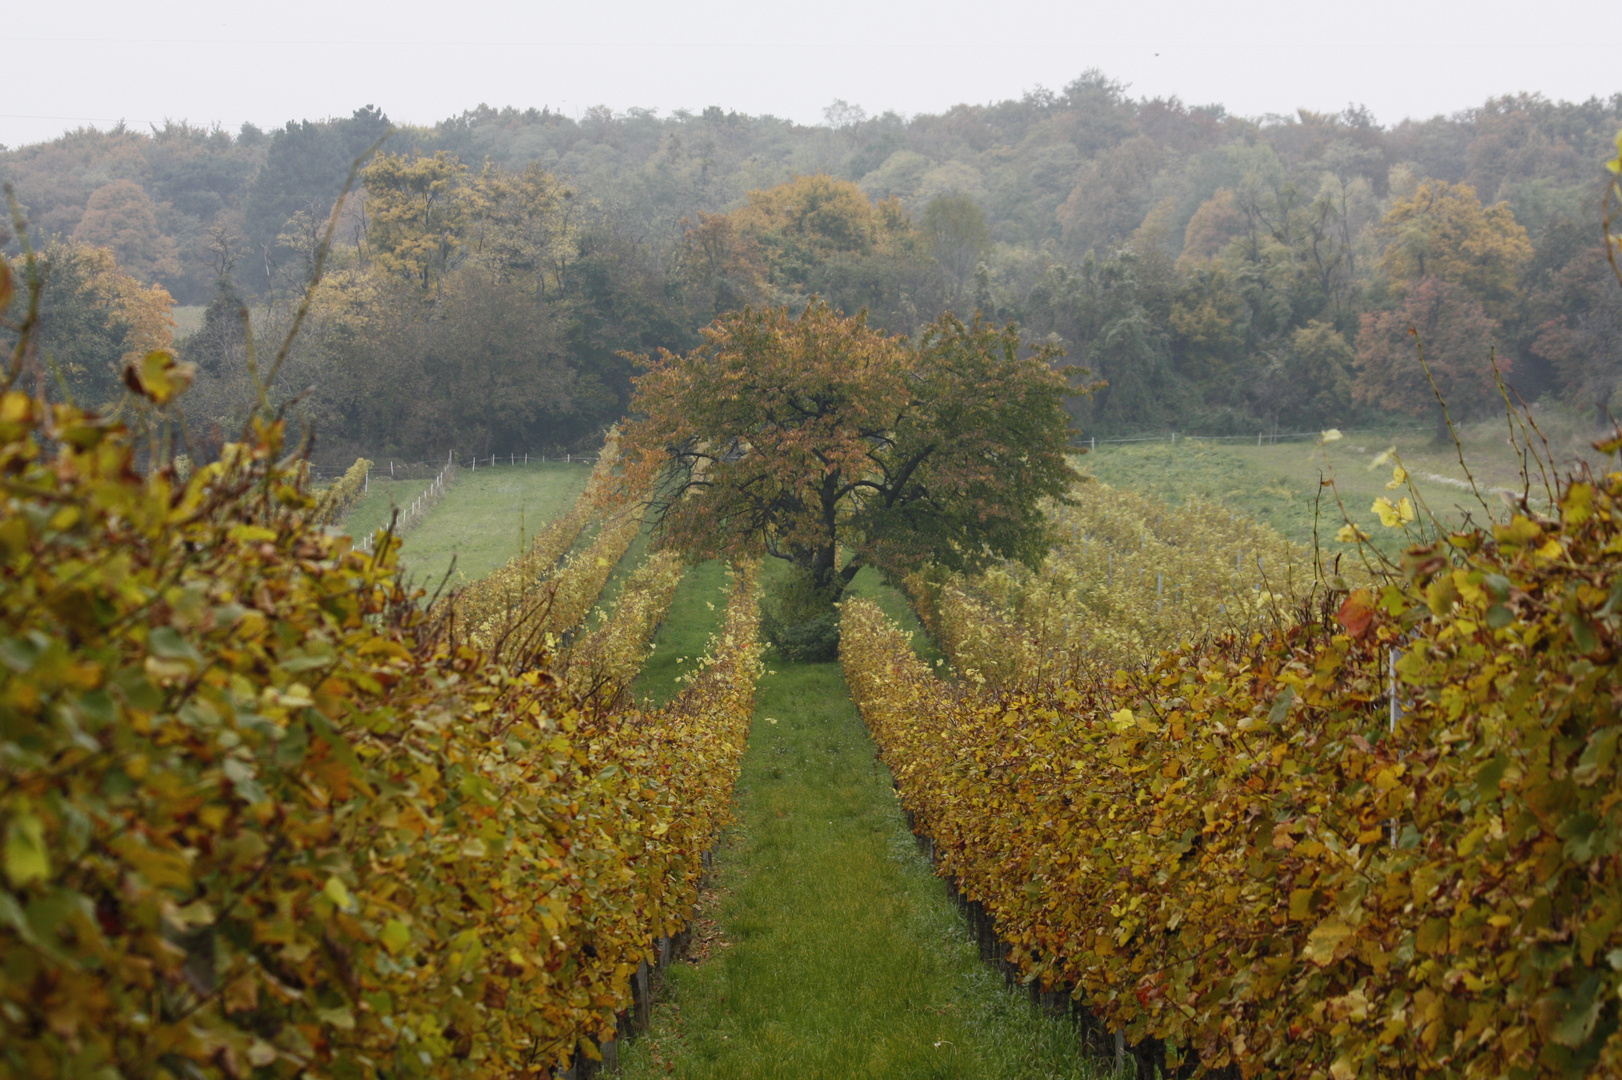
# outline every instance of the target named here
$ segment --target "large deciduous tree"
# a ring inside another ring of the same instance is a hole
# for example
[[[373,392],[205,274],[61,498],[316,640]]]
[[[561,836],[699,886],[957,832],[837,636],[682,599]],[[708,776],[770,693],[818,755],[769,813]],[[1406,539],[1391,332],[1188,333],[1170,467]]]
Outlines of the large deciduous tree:
[[[1435,422],[1438,442],[1448,439],[1447,421],[1435,395],[1439,392],[1455,416],[1481,410],[1493,404],[1499,392],[1493,363],[1495,353],[1500,373],[1508,374],[1512,358],[1498,348],[1499,325],[1463,287],[1429,276],[1409,286],[1397,309],[1363,314],[1357,344],[1355,395],[1360,401],[1416,417],[1431,416]]]
[[[921,231],[947,283],[949,301],[960,306],[968,293],[981,259],[991,245],[991,232],[983,211],[972,197],[955,192],[935,197],[925,208],[922,216]]]
[[[464,234],[475,207],[467,166],[446,150],[430,155],[380,154],[362,171],[369,222],[368,241],[379,267],[401,274],[426,288],[440,286],[464,240]]]
[[[848,318],[815,301],[796,317],[788,309],[744,310],[720,318],[704,331],[705,343],[686,354],[659,353],[636,383],[632,421],[622,441],[628,466],[623,482],[633,490],[655,490],[653,508],[666,539],[701,556],[762,551],[795,565],[824,599],[831,603],[864,565],[895,574],[931,562],[969,572],[1001,557],[1039,563],[1050,542],[1042,502],[1063,497],[1076,477],[1066,459],[1070,430],[1062,402],[1071,389],[1050,348],[1026,349],[1016,330],[942,316],[913,341],[875,331],[861,315]]]
[[[1380,266],[1400,294],[1411,283],[1431,278],[1462,287],[1494,318],[1503,321],[1511,312],[1511,305],[1517,295],[1520,269],[1534,254],[1528,235],[1505,202],[1484,207],[1472,186],[1437,181],[1420,184],[1411,196],[1395,200],[1379,228],[1388,241]]]
[[[823,175],[801,176],[773,188],[749,192],[747,203],[719,219],[701,214],[697,225],[689,224],[682,257],[683,274],[700,311],[710,308],[717,314],[759,302],[799,308],[815,295],[847,313],[866,308],[871,321],[892,330],[912,330],[941,306],[934,301],[939,290],[927,243],[898,199],[875,202],[852,182]]]
[[[84,215],[74,231],[74,238],[86,246],[105,248],[113,252],[124,272],[147,282],[176,275],[180,272],[174,240],[160,229],[155,206],[144,189],[132,180],[120,179],[106,184],[91,195]]]

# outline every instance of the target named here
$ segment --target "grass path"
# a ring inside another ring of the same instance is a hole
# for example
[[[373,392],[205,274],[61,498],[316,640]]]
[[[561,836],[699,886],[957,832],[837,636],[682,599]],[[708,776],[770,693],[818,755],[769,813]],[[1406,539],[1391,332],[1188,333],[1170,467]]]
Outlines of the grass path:
[[[975,1080],[1100,1076],[1082,1057],[1071,1024],[1038,1016],[1025,995],[1004,989],[1001,977],[980,962],[963,922],[905,828],[889,779],[849,697],[838,664],[779,665],[761,682],[756,717],[738,788],[737,822],[717,851],[714,891],[705,902],[714,924],[699,927],[701,963],[674,965],[649,1033],[630,1045],[623,1060],[626,1077],[742,1078],[971,1078]],[[707,598],[708,581],[697,584],[690,598]]]
[[[652,707],[663,705],[680,691],[678,680],[707,649],[709,638],[722,629],[728,581],[725,564],[717,559],[690,566],[676,590],[662,626],[654,638],[653,650],[645,662],[633,688],[636,699]]]

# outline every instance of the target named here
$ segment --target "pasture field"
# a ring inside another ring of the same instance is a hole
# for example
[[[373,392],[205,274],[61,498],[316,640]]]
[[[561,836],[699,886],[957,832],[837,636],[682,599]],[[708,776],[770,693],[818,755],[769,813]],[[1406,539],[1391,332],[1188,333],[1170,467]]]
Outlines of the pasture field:
[[[176,305],[170,311],[175,323],[174,336],[177,345],[202,327],[206,310],[205,305]]]
[[[1239,442],[1219,443],[1189,440],[1102,445],[1077,460],[1078,469],[1107,483],[1178,505],[1198,496],[1270,526],[1290,540],[1310,548],[1313,542],[1314,508],[1320,477],[1332,473],[1350,519],[1377,538],[1385,534],[1371,508],[1375,498],[1401,495],[1385,488],[1392,475],[1390,466],[1369,468],[1374,458],[1393,445],[1423,498],[1440,519],[1457,525],[1469,511],[1478,523],[1486,518],[1472,494],[1453,443],[1435,444],[1428,429],[1384,433],[1354,432],[1322,449],[1307,439],[1260,446]],[[1466,464],[1496,514],[1505,506],[1493,489],[1523,490],[1519,462],[1508,442],[1506,423],[1497,419],[1458,426]],[[1563,471],[1603,460],[1591,448],[1588,428],[1559,413],[1540,417],[1557,468]],[[1326,552],[1337,549],[1332,537],[1342,523],[1339,509],[1325,488],[1318,526]],[[1542,480],[1534,465],[1531,492],[1535,506],[1542,498]]]
[[[542,526],[568,509],[586,485],[591,469],[583,464],[545,463],[462,471],[433,512],[406,538],[401,557],[408,577],[432,591],[455,562],[452,584],[479,579],[521,552]]]
[[[357,539],[372,534],[378,529],[387,526],[395,509],[399,508],[403,514],[407,507],[430,487],[431,479],[406,479],[392,480],[386,477],[378,478],[375,466],[366,491],[343,520],[342,527],[348,534]]]

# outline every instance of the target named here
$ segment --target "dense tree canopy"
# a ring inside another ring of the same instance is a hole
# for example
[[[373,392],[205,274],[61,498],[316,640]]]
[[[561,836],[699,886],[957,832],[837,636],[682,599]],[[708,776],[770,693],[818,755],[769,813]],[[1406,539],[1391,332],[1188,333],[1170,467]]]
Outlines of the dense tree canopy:
[[[33,340],[44,367],[39,374],[50,378],[46,386],[53,394],[64,391],[81,405],[106,408],[124,395],[123,367],[150,352],[169,349],[173,343],[172,297],[160,286],[146,284],[121,269],[111,250],[68,241],[52,243],[39,253],[33,268],[41,276],[40,315]],[[19,289],[11,299],[18,322],[27,297]],[[9,344],[13,338],[0,331],[0,339]]]
[[[1016,330],[942,316],[914,342],[874,330],[862,316],[844,317],[822,303],[811,303],[798,317],[783,309],[749,309],[723,317],[704,331],[704,344],[684,354],[660,352],[636,383],[632,421],[622,440],[628,490],[655,490],[653,506],[667,541],[704,555],[763,550],[796,566],[833,599],[864,565],[900,573],[929,561],[954,569],[974,570],[999,557],[1037,563],[1049,547],[1041,500],[1062,497],[1075,478],[1066,458],[1070,430],[1061,402],[1070,388],[1050,349],[1026,350]]]
[[[148,282],[179,272],[175,241],[160,230],[153,202],[141,186],[128,179],[119,179],[105,185],[90,195],[85,212],[74,231],[75,238],[86,245],[110,249],[126,272]]]
[[[1120,84],[1091,71],[1059,90],[908,118],[842,105],[815,127],[716,109],[669,114],[592,108],[577,119],[546,110],[477,108],[443,123],[395,130],[345,211],[330,266],[356,291],[329,310],[284,392],[322,424],[327,448],[440,457],[449,449],[504,452],[594,440],[630,399],[625,351],[692,348],[702,325],[745,306],[802,308],[813,295],[885,332],[915,334],[945,311],[1018,324],[1027,338],[1053,342],[1109,380],[1109,390],[1070,405],[1076,421],[1097,436],[1177,429],[1212,434],[1371,423],[1390,413],[1346,351],[1381,351],[1360,335],[1393,319],[1428,277],[1481,307],[1524,395],[1554,395],[1597,416],[1622,383],[1614,357],[1616,285],[1595,253],[1603,161],[1622,122],[1622,96],[1572,103],[1516,94],[1447,116],[1381,127],[1363,110],[1249,118],[1172,99],[1132,100]],[[325,222],[352,162],[391,127],[371,106],[347,116],[232,132],[187,126],[74,132],[48,143],[0,151],[0,179],[14,184],[38,243],[69,236],[114,251],[121,271],[198,308],[225,296],[206,321],[199,309],[180,321],[210,333],[193,351],[221,353],[222,311],[249,307],[256,333],[273,337],[308,279]],[[480,357],[422,367],[423,349],[388,348],[381,326],[413,326],[403,341],[432,340],[475,279],[500,326],[545,325],[536,350]],[[499,425],[476,424],[477,408],[431,411],[403,398],[402,386],[443,397],[524,382],[530,364],[538,387],[579,386]],[[238,262],[231,289],[220,289],[216,254],[225,235]],[[394,425],[346,419],[392,411],[423,420]],[[376,398],[375,409],[350,409],[358,384]],[[494,384],[473,371],[503,370]],[[1484,363],[1490,342],[1471,344]]]
[[[1496,317],[1506,317],[1518,291],[1521,269],[1534,252],[1525,229],[1517,222],[1507,203],[1484,207],[1469,184],[1422,183],[1412,194],[1394,201],[1380,226],[1389,242],[1380,266],[1394,283],[1433,278],[1462,287]]]

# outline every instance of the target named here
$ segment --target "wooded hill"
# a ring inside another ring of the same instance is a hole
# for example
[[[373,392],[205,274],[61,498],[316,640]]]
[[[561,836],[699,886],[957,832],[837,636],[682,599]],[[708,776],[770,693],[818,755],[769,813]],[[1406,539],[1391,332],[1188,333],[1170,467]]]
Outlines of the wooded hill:
[[[1551,395],[1596,413],[1622,381],[1622,296],[1605,262],[1599,224],[1604,162],[1622,119],[1622,96],[1576,104],[1512,95],[1454,115],[1381,127],[1365,111],[1248,118],[1171,99],[1139,100],[1092,71],[1060,91],[908,118],[835,103],[821,127],[738,113],[591,109],[577,119],[549,111],[479,108],[433,126],[398,130],[361,177],[362,196],[346,210],[313,321],[273,392],[291,398],[331,444],[411,455],[558,445],[590,437],[629,400],[629,352],[692,346],[699,326],[741,304],[800,304],[817,294],[890,330],[913,331],[945,308],[1018,322],[1030,338],[1054,340],[1110,385],[1074,411],[1092,434],[1166,428],[1241,432],[1431,415],[1432,403],[1405,330],[1417,325],[1443,388],[1463,416],[1496,400],[1489,353],[1527,398]],[[52,271],[42,340],[75,394],[99,402],[117,393],[120,358],[148,347],[166,297],[136,289],[156,283],[183,304],[212,306],[184,351],[203,370],[188,406],[193,437],[229,431],[243,414],[248,383],[240,306],[249,301],[257,335],[276,332],[308,277],[324,220],[353,160],[390,129],[383,111],[369,106],[348,117],[233,133],[174,124],[148,132],[83,130],[0,154],[0,178],[14,186]]]

